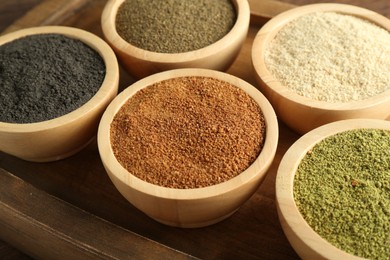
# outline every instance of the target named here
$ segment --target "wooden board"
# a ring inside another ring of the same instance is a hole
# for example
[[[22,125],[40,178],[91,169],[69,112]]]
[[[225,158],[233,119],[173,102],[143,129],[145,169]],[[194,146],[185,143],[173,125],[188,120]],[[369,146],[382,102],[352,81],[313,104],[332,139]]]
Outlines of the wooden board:
[[[280,123],[280,136],[277,154],[265,180],[254,196],[227,220],[207,228],[193,229],[172,228],[158,223],[149,218],[128,203],[115,188],[109,179],[101,163],[95,141],[79,153],[67,159],[51,163],[30,163],[5,154],[0,154],[0,238],[24,252],[36,258],[57,258],[78,259],[101,258],[105,259],[146,258],[226,258],[297,259],[298,257],[284,235],[278,220],[275,203],[275,179],[277,167],[284,153],[299,136]],[[102,0],[44,0],[5,30],[7,32],[21,28],[41,25],[58,24],[82,28],[101,36],[100,15],[106,1]],[[253,39],[262,23],[280,11],[290,8],[291,5],[281,3],[277,5],[263,6],[263,0],[250,0],[253,16],[252,23],[247,40],[238,58],[228,72],[256,85],[250,65],[250,52]],[[123,89],[132,83],[133,79],[122,70],[120,88]],[[386,0],[382,0],[383,6],[388,5]]]

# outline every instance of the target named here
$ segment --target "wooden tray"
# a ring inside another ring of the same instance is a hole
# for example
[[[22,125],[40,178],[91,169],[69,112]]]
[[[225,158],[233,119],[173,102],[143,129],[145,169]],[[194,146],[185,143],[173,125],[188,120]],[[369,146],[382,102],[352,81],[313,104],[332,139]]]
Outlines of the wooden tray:
[[[299,136],[280,123],[280,142],[275,160],[265,180],[254,196],[227,220],[207,228],[191,229],[172,228],[158,223],[143,214],[126,201],[113,186],[102,166],[95,141],[73,157],[53,163],[30,163],[5,154],[0,154],[0,238],[24,252],[36,258],[92,259],[101,258],[135,258],[139,259],[148,258],[226,258],[297,259],[298,257],[287,241],[280,226],[275,205],[275,181],[276,171],[283,154]],[[106,0],[46,0],[9,27],[3,33],[30,26],[58,24],[82,28],[101,36],[100,15]],[[241,78],[256,86],[252,72],[250,54],[252,40],[263,22],[280,12],[293,6],[275,1],[251,0],[252,22],[246,43],[239,56],[228,72]],[[122,70],[120,85],[121,90],[130,85],[134,80]]]

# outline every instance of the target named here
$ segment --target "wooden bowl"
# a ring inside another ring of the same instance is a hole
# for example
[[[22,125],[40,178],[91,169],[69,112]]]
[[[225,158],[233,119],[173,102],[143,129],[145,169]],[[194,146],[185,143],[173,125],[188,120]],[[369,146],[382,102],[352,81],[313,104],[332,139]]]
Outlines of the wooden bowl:
[[[372,11],[358,7],[341,4],[313,4],[292,9],[274,17],[260,29],[255,38],[252,49],[252,60],[255,76],[261,91],[269,100],[273,106],[278,116],[283,121],[292,129],[299,133],[305,133],[321,125],[338,120],[356,118],[390,119],[390,89],[384,92],[370,98],[360,101],[340,103],[333,103],[306,98],[289,89],[276,79],[268,69],[264,58],[266,49],[271,40],[275,37],[279,30],[292,20],[304,15],[315,12],[336,12],[344,14],[348,14],[362,18],[372,22],[390,31],[390,20]]]
[[[108,1],[103,11],[101,20],[103,32],[107,41],[112,47],[126,70],[133,76],[137,78],[141,78],[162,71],[180,68],[204,68],[224,71],[232,64],[239,52],[246,38],[249,27],[250,14],[249,5],[246,0],[232,0],[237,12],[237,19],[232,29],[222,38],[213,44],[197,50],[179,53],[161,53],[145,50],[137,47],[127,42],[118,35],[115,22],[118,9],[125,0],[112,1]]]
[[[230,216],[255,192],[262,181],[274,157],[278,141],[278,126],[276,116],[272,107],[266,99],[258,90],[248,83],[234,76],[221,72],[203,69],[177,69],[152,75],[135,83],[118,95],[109,106],[103,116],[98,131],[98,145],[101,158],[107,173],[116,187],[125,198],[132,204],[147,215],[157,221],[168,225],[180,227],[202,227],[218,222]],[[138,91],[157,82],[183,76],[205,76],[225,81],[244,90],[258,103],[264,115],[266,126],[265,142],[262,151],[253,163],[244,171],[237,176],[224,182],[214,185],[201,188],[187,189],[178,189],[159,186],[142,180],[134,176],[119,163],[114,155],[110,141],[110,126],[116,114],[126,101]]]
[[[72,112],[50,120],[33,123],[28,123],[24,124],[0,122],[0,151],[7,153],[28,161],[43,162],[58,160],[69,156],[79,151],[85,146],[95,137],[100,119],[105,109],[110,102],[117,94],[119,81],[119,69],[115,54],[109,46],[100,38],[84,30],[69,27],[57,26],[44,26],[25,29],[10,33],[0,37],[0,45],[18,39],[22,37],[31,35],[52,33],[64,35],[68,37],[77,39],[85,43],[98,52],[104,60],[106,68],[106,74],[103,82],[97,93],[86,103]]]
[[[390,130],[390,121],[374,119],[348,119],[327,124],[313,130],[303,136],[290,147],[283,157],[279,166],[276,179],[276,196],[277,208],[279,219],[285,234],[292,246],[302,259],[361,259],[342,250],[334,246],[324,239],[312,229],[302,216],[295,202],[293,195],[293,187],[295,174],[301,161],[315,145],[324,139],[338,133],[350,130],[366,128]]]

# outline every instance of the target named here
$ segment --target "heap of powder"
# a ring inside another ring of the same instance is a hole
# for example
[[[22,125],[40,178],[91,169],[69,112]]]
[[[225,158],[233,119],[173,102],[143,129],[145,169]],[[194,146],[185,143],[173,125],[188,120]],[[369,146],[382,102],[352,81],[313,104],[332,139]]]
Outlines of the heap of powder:
[[[366,20],[354,16],[331,12],[319,12],[302,16],[292,21],[282,28],[268,46],[265,55],[265,63],[270,72],[284,85],[300,95],[316,100],[335,103],[363,100],[372,97],[390,89],[390,32]]]
[[[375,129],[360,129],[343,132],[327,138],[319,143],[302,159],[294,179],[294,198],[301,213],[310,226],[321,236],[337,247],[347,252],[364,258],[375,259],[388,259],[390,253],[390,131]]]
[[[33,35],[18,39],[0,46],[0,121],[11,123],[31,123],[43,121],[55,118],[71,112],[90,100],[100,87],[105,77],[105,65],[100,55],[94,50],[79,40],[74,39],[58,34]]]
[[[251,97],[242,90],[226,82],[211,78],[194,76],[175,78],[156,83],[139,91],[124,104],[115,116],[111,125],[111,142],[114,153],[120,164],[132,174],[143,180],[156,185],[172,188],[184,189],[205,187],[226,181],[238,175],[252,164],[259,154],[263,146],[265,135],[265,121],[259,106]]]
[[[191,0],[127,0],[119,7],[116,18],[116,29],[118,33],[123,39],[137,47],[154,52],[167,53],[178,53],[191,51],[199,49],[209,45],[217,41],[227,34],[233,26],[236,20],[236,14],[234,5],[228,0],[199,0],[195,1]]]

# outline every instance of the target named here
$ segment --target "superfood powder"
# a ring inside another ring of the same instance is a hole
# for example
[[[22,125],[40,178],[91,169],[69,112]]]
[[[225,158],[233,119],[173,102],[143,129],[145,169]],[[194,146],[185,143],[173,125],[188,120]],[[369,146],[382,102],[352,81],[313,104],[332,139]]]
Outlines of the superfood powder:
[[[390,32],[366,20],[354,16],[331,12],[320,12],[304,15],[291,21],[278,32],[267,48],[265,55],[265,63],[270,72],[285,86],[298,94],[311,99],[333,103],[359,101],[375,96],[390,89]]]
[[[371,259],[388,259],[390,252],[390,143],[390,131],[375,129],[360,129],[343,132],[327,138],[314,146],[301,161],[294,179],[294,198],[301,213],[309,225],[321,236],[335,246],[354,255]]]
[[[115,116],[111,125],[111,141],[113,152],[120,164],[132,174],[147,182],[161,186],[180,189],[205,187],[223,182],[236,176],[250,166],[259,154],[263,146],[265,135],[265,123],[263,115],[257,103],[247,94],[242,90],[226,82],[207,77],[192,76],[169,79],[151,85],[139,91],[124,104]]]
[[[116,29],[119,35],[126,41],[137,47],[155,52],[166,53],[178,53],[196,50],[211,44],[217,41],[227,34],[232,28],[236,20],[236,15],[235,8],[230,0],[199,0],[195,1],[191,0],[125,0],[118,10],[116,18]]]
[[[42,34],[33,35],[18,39],[0,46],[0,121],[11,123],[31,123],[43,121],[55,118],[71,112],[90,100],[100,87],[105,77],[105,65],[100,55],[94,50],[79,40],[70,38],[59,34]]]

